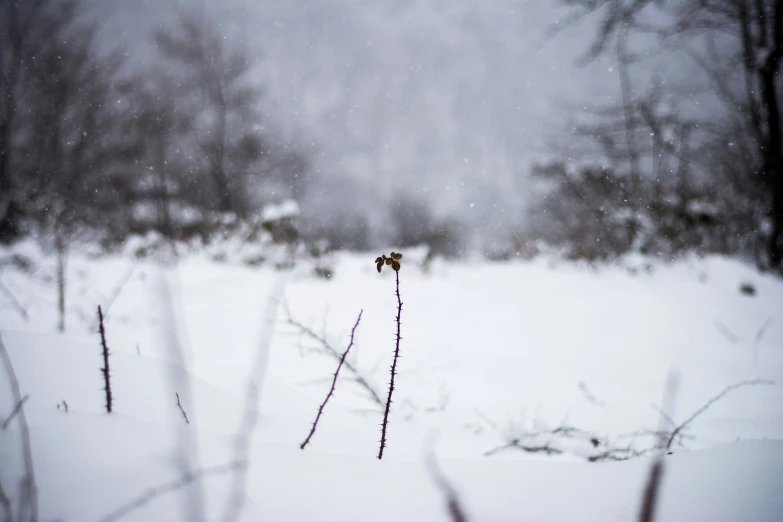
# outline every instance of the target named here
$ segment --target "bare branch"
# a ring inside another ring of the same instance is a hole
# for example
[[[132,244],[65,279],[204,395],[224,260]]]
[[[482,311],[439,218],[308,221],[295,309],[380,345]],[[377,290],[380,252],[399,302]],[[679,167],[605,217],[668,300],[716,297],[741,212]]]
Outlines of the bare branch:
[[[7,418],[2,425],[2,430],[6,430],[10,423],[17,414],[22,408],[24,404],[28,399],[30,395],[25,395],[16,405],[9,416]]]
[[[0,280],[0,291],[6,296],[13,306],[26,322],[30,319],[26,310],[6,285]]]
[[[29,505],[23,506],[29,509],[29,520],[32,522],[37,522],[38,516],[37,486],[35,481],[30,434],[23,406],[18,411],[18,416],[22,439],[22,447],[25,470],[25,475],[22,481],[22,488],[26,495]],[[9,355],[0,335],[0,359],[2,359],[9,381],[13,398],[17,404],[23,402],[17,378]],[[19,519],[23,519],[20,506]]]
[[[300,449],[304,449],[314,434],[319,420],[328,401],[330,399],[334,392],[339,372],[345,360],[345,359],[354,343],[354,335],[362,316],[363,310],[360,310],[360,312],[356,322],[352,330],[349,344],[342,356],[335,372],[331,387],[325,399],[319,408],[316,418],[308,435],[304,442],[300,445]]]
[[[178,406],[183,416],[186,423],[189,424],[189,420],[186,413],[183,408],[181,404],[179,395],[180,394],[176,393],[177,403],[176,405]]]
[[[772,318],[768,318],[766,322],[760,327],[756,334],[753,347],[753,365],[757,367],[758,361],[759,348],[762,340],[767,330],[773,323]]]
[[[325,338],[317,334],[310,328],[292,318],[290,310],[286,303],[282,303],[287,315],[287,323],[296,328],[303,334],[309,337],[319,343],[323,347],[324,351],[334,358],[339,361],[342,355],[332,347]],[[383,402],[379,394],[359,372],[347,359],[344,363],[345,368],[354,375],[354,381],[367,391],[370,399],[378,405],[382,406]]]
[[[468,518],[462,505],[459,496],[438,465],[434,454],[429,453],[427,460],[427,467],[431,477],[442,492],[443,496],[445,497],[447,509],[452,522],[467,522]]]
[[[262,386],[268,360],[271,341],[274,333],[274,328],[277,306],[281,299],[289,276],[281,276],[277,281],[267,300],[263,315],[263,328],[257,349],[254,364],[248,379],[246,391],[244,415],[234,441],[235,451],[235,461],[248,461],[250,442],[258,420],[259,392]],[[244,506],[247,481],[247,470],[243,467],[236,470],[233,474],[231,490],[223,518],[224,522],[231,522],[238,519]]]
[[[160,485],[149,489],[124,505],[101,518],[101,522],[114,522],[124,517],[133,511],[142,507],[156,498],[169,493],[177,491],[190,484],[208,476],[228,473],[240,468],[244,469],[246,466],[246,461],[234,461],[227,464],[209,467],[200,468],[186,473],[178,479]]]
[[[739,382],[733,385],[729,386],[720,393],[712,398],[683,422],[673,430],[666,444],[666,449],[670,448],[672,443],[677,435],[691,423],[696,418],[707,410],[708,408],[721,399],[730,392],[745,386],[768,385],[774,385],[776,382],[769,380],[756,379]]]
[[[664,468],[663,452],[660,448],[665,439],[665,435],[661,435],[659,439],[659,448],[651,466],[649,478],[644,491],[639,518],[639,522],[652,522],[654,518],[654,514]],[[663,403],[665,409],[673,410],[678,381],[676,374],[670,372],[665,385]],[[662,414],[659,423],[659,431],[662,429],[666,419]]]

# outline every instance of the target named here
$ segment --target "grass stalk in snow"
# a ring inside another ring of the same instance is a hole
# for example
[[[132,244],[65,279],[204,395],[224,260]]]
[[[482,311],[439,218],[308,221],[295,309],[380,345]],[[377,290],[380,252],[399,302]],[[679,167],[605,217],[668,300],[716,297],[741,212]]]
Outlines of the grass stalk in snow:
[[[732,391],[745,386],[768,385],[775,385],[774,381],[759,379],[743,381],[727,387],[720,393],[712,398],[683,422],[674,428],[665,446],[668,451],[677,436],[695,419],[716,402]]]
[[[293,318],[289,309],[284,301],[283,305],[288,317],[286,322],[296,328],[302,333],[316,341],[323,347],[324,351],[334,358],[339,361],[341,357],[340,353],[332,347],[326,339],[315,332],[310,328]],[[383,406],[384,402],[381,398],[379,394],[365,377],[360,374],[358,368],[352,365],[350,361],[344,360],[343,365],[353,376],[353,380],[363,388],[368,394],[370,399],[379,406]]]
[[[468,518],[460,500],[459,496],[440,468],[434,455],[430,453],[427,458],[427,467],[431,477],[441,491],[445,499],[449,517],[452,522],[467,522]]]
[[[263,325],[251,373],[248,377],[245,400],[245,410],[234,442],[235,462],[245,462],[249,460],[250,444],[258,419],[258,409],[260,402],[260,393],[266,373],[278,304],[282,300],[287,282],[296,272],[289,272],[278,279],[267,300],[263,316]],[[239,519],[246,499],[247,471],[246,466],[234,469],[230,493],[223,518],[223,522],[233,522]]]
[[[181,404],[179,395],[180,394],[176,393],[177,402],[176,406],[177,405],[181,412],[183,416],[186,423],[189,424],[189,420],[186,413],[183,408]]]
[[[6,430],[15,416],[20,412],[25,402],[29,399],[29,395],[25,395],[16,405],[9,416],[5,420],[2,425],[2,430]]]
[[[672,411],[673,409],[678,382],[678,378],[676,373],[670,371],[665,385],[663,402],[664,408],[660,415],[659,426],[659,442],[657,446],[657,451],[653,459],[648,478],[643,494],[641,507],[639,517],[639,522],[653,522],[655,509],[658,501],[658,496],[664,469],[664,444],[666,441],[666,436],[663,430],[664,424],[670,420],[664,411]]]
[[[0,483],[0,507],[2,507],[3,516],[3,520],[9,522],[13,522],[13,511],[10,499],[5,492],[3,488],[2,483]]]
[[[6,285],[0,280],[0,290],[6,297],[24,320],[26,322],[28,322],[29,318],[27,311],[24,307]]]
[[[186,473],[177,479],[149,489],[127,503],[100,519],[103,522],[113,522],[119,520],[127,515],[131,512],[144,506],[149,502],[160,496],[177,491],[192,483],[200,481],[204,477],[228,473],[240,468],[244,469],[247,465],[247,461],[234,461],[227,464],[201,468]]]
[[[350,341],[348,346],[341,358],[334,375],[331,387],[325,399],[319,408],[317,415],[310,431],[306,439],[299,447],[304,450],[306,446],[310,441],[315,432],[319,420],[328,401],[334,393],[337,380],[340,370],[350,350],[354,343],[355,332],[358,326],[362,316],[363,310],[361,310],[354,326],[351,331]]]
[[[21,481],[19,506],[16,520],[28,520],[32,522],[37,522],[38,516],[37,485],[35,479],[30,435],[18,381],[9,355],[0,336],[0,355],[8,377],[14,402],[22,404],[16,416],[20,427],[22,444],[22,450],[25,469],[25,474]],[[9,500],[3,491],[2,498]],[[3,502],[5,511],[8,507]]]
[[[110,376],[109,358],[108,360],[109,353],[105,335],[104,318],[100,304],[98,307],[99,329],[101,340],[103,359],[104,365],[101,371],[103,373],[105,386],[104,389],[105,393],[106,407],[107,414],[112,412],[112,396]]]
[[[393,361],[391,367],[390,383],[384,413],[382,424],[382,431],[378,459],[382,459],[383,454],[387,441],[387,436],[388,418],[390,410],[394,388],[394,383],[397,371],[396,371],[399,355],[399,350],[401,338],[401,319],[402,303],[400,294],[399,275],[399,271],[401,266],[399,261],[402,257],[402,254],[391,252],[390,257],[383,255],[375,260],[379,274],[381,272],[383,265],[390,265],[395,272],[396,280],[396,295],[398,304],[396,320],[396,327],[395,348]]]

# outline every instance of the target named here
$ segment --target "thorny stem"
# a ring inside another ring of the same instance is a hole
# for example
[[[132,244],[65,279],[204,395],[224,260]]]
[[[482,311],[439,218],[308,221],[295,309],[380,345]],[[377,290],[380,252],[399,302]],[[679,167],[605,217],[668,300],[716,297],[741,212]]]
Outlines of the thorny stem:
[[[105,385],[106,407],[107,413],[112,413],[112,395],[110,383],[109,367],[108,356],[109,354],[105,336],[104,319],[100,304],[98,307],[99,327],[103,356],[104,366],[101,370],[104,376]]]
[[[288,317],[287,322],[314,340],[321,344],[328,354],[339,360],[340,354],[322,337],[317,334],[310,328],[292,318],[290,311],[284,304]],[[371,400],[380,406],[383,406],[383,401],[367,380],[360,375],[357,368],[353,366],[349,361],[345,360],[344,365],[354,376],[354,381],[367,391]]]
[[[396,333],[396,343],[394,357],[391,369],[391,374],[389,390],[385,408],[382,426],[382,433],[379,452],[378,459],[382,459],[384,449],[386,445],[386,434],[388,422],[388,417],[392,400],[392,396],[394,389],[394,382],[396,374],[396,368],[399,356],[399,349],[401,337],[400,332],[402,304],[399,287],[399,271],[395,271],[396,277],[396,293],[398,304],[398,309],[396,319],[397,330]]]
[[[334,393],[337,380],[340,370],[350,350],[354,343],[354,335],[362,316],[363,310],[361,310],[354,326],[351,331],[351,335],[349,344],[342,356],[333,377],[331,387],[325,399],[319,408],[317,415],[309,433],[304,442],[300,445],[300,449],[305,449],[305,447],[310,441],[315,432],[319,420],[328,401]]]

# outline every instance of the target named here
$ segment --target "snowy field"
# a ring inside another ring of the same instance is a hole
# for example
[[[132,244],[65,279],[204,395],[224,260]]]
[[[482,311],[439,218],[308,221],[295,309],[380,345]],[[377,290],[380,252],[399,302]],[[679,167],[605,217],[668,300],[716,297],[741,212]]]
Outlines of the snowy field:
[[[69,255],[65,334],[57,332],[56,260],[28,242],[1,251],[0,333],[16,372],[29,428],[41,520],[82,521],[277,520],[449,520],[444,498],[425,464],[433,453],[473,521],[635,521],[650,462],[667,373],[677,372],[678,386],[670,420],[679,424],[730,385],[760,378],[763,382],[734,389],[694,419],[674,440],[666,464],[657,521],[783,521],[783,282],[737,261],[714,257],[670,264],[630,257],[608,268],[546,259],[497,263],[474,259],[451,263],[436,260],[425,271],[422,251],[405,252],[400,277],[403,302],[401,356],[383,461],[377,459],[382,407],[393,353],[396,306],[393,271],[375,272],[374,254],[334,254],[332,278],[317,278],[309,261],[292,270],[276,270],[271,262],[252,266],[252,251],[188,254],[168,269],[131,255],[95,256],[87,248]],[[19,418],[0,431],[0,481],[15,507],[24,466]],[[342,353],[361,309],[363,313],[350,354],[309,447],[299,450],[331,383],[337,361],[320,340]],[[105,414],[96,306],[105,308],[115,412]],[[0,423],[15,406],[6,371],[0,371]],[[199,467],[194,481],[180,480]],[[176,394],[190,422],[186,425]]]

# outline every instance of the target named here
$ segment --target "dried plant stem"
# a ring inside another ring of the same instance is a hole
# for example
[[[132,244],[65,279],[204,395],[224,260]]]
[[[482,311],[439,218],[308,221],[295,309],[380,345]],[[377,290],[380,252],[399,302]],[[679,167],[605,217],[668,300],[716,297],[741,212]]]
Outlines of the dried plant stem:
[[[25,321],[26,322],[30,319],[27,312],[23,305],[22,305],[11,291],[1,280],[0,282],[0,292],[2,292]]]
[[[210,467],[201,468],[187,473],[175,480],[149,489],[134,499],[102,518],[100,522],[112,522],[121,519],[129,513],[142,507],[152,500],[162,495],[176,491],[207,476],[227,473],[239,468],[244,468],[246,465],[246,461],[236,461],[226,464]]]
[[[305,447],[310,441],[315,432],[319,420],[328,401],[332,396],[334,392],[339,372],[350,350],[354,343],[355,332],[358,326],[364,310],[360,310],[360,312],[356,322],[351,331],[350,341],[348,346],[344,353],[343,353],[334,375],[331,387],[325,399],[319,408],[316,418],[306,439],[300,446],[301,449],[305,449]]]
[[[258,421],[258,407],[260,403],[259,391],[263,388],[263,383],[266,372],[277,311],[277,306],[283,296],[287,282],[296,272],[291,271],[279,278],[268,297],[263,316],[263,327],[257,348],[253,365],[247,383],[244,414],[234,440],[235,461],[247,461],[249,457],[251,440]],[[246,499],[247,471],[245,467],[239,467],[233,473],[231,488],[222,520],[226,522],[234,522],[239,519]]]
[[[774,385],[775,381],[756,379],[752,380],[743,381],[727,387],[720,393],[712,398],[672,431],[670,436],[666,444],[666,449],[669,449],[677,436],[684,429],[696,418],[707,410],[708,408],[721,399],[730,392],[745,386],[766,385]]]
[[[2,506],[3,512],[3,522],[13,522],[13,512],[11,502],[9,498],[2,487],[2,483],[0,483],[0,506]]]
[[[653,522],[655,510],[657,504],[664,468],[664,444],[666,441],[666,435],[664,431],[665,425],[670,419],[662,411],[659,421],[659,441],[656,455],[655,455],[650,469],[650,473],[644,491],[639,516],[639,522]],[[665,385],[663,401],[663,411],[667,411],[672,412],[674,405],[678,384],[678,377],[675,372],[670,371]]]
[[[9,416],[7,418],[2,425],[2,430],[7,429],[13,419],[21,410],[25,402],[29,399],[29,395],[25,395],[16,405]]]
[[[21,483],[22,495],[25,501],[19,505],[18,520],[28,520],[32,522],[37,522],[38,516],[37,486],[35,479],[30,435],[23,404],[17,415],[21,432],[22,448],[25,470],[25,474]],[[23,402],[17,378],[9,355],[0,336],[0,356],[9,379],[13,399],[18,404]],[[28,517],[24,516],[24,510],[28,511]]]
[[[179,408],[183,416],[186,423],[189,424],[189,421],[188,417],[181,404],[179,394],[175,393],[177,400],[177,404],[176,404]]]
[[[328,341],[303,324],[292,318],[290,311],[284,303],[285,309],[288,317],[287,322],[298,329],[302,333],[306,335],[321,344],[325,351],[331,356],[340,361],[340,355],[328,342]],[[371,400],[381,407],[384,403],[378,393],[365,378],[360,375],[358,369],[346,360],[344,363],[345,368],[354,375],[353,380],[367,391]]]
[[[453,522],[467,522],[468,518],[463,507],[459,496],[438,465],[434,455],[430,453],[427,459],[427,467],[431,477],[441,491],[446,501],[446,505],[450,520]]]
[[[753,347],[753,361],[754,367],[758,365],[758,361],[759,349],[761,342],[767,330],[772,324],[772,318],[769,318],[759,329],[756,334],[756,335]]]
[[[137,266],[132,265],[125,274],[121,280],[117,283],[105,304],[104,313],[104,318],[108,318],[112,306],[126,285],[130,280],[135,272]],[[90,329],[92,331],[98,326],[93,322]]]
[[[657,500],[658,491],[663,473],[663,459],[660,457],[656,457],[653,462],[647,482],[645,486],[641,510],[639,518],[639,522],[652,522],[654,519],[654,513]]]
[[[396,369],[399,356],[401,320],[402,303],[400,295],[399,282],[399,271],[395,269],[396,281],[396,294],[398,305],[396,320],[396,338],[395,351],[391,371],[389,390],[386,403],[382,425],[382,431],[378,459],[382,459],[384,449],[386,448],[387,436],[388,418],[392,399],[392,395],[395,388],[394,384],[396,373]]]
[[[106,403],[106,409],[107,413],[112,413],[112,394],[110,381],[109,364],[109,353],[105,335],[104,320],[103,314],[100,304],[98,307],[99,329],[101,340],[104,366],[101,370],[104,376],[105,387],[104,387]]]

